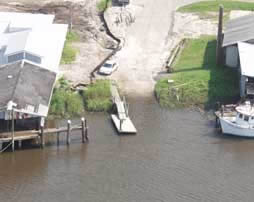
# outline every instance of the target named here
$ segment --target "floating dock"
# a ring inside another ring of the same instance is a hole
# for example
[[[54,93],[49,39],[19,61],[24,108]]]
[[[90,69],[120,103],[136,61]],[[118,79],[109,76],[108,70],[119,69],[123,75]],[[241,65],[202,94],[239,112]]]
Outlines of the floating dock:
[[[124,97],[123,100],[122,100],[119,94],[117,87],[115,83],[111,83],[111,91],[113,102],[116,107],[117,111],[117,114],[112,114],[111,117],[114,124],[119,134],[123,133],[136,134],[137,132],[137,131],[129,116],[128,111],[128,106]]]

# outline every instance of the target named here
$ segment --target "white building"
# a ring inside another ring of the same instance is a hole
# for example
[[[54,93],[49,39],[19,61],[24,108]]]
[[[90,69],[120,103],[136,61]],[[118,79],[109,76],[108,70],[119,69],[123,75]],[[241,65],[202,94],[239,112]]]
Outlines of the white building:
[[[53,24],[54,16],[55,15],[4,12],[0,12],[0,96],[0,118],[8,119],[7,111],[14,110],[20,116],[24,114],[33,116],[46,117],[49,109],[50,101],[60,62],[67,32],[68,30],[68,26],[64,24]]]

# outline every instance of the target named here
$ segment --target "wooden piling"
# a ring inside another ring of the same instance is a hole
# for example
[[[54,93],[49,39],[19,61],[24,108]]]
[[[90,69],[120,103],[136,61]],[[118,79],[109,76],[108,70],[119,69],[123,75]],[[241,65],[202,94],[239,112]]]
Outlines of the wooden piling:
[[[70,145],[71,140],[70,136],[71,128],[71,122],[69,119],[67,122],[67,134],[66,141],[67,145]]]
[[[60,132],[57,132],[57,146],[59,146],[60,142],[60,138],[59,135],[60,137]]]
[[[86,118],[85,121],[85,138],[87,142],[89,140],[88,135],[88,126]]]
[[[81,119],[81,124],[82,130],[81,128],[82,139],[82,143],[85,143],[85,136],[86,130],[85,132],[86,128],[85,130],[85,125],[84,121],[85,123],[85,119],[83,116]]]
[[[44,126],[41,125],[40,127],[41,135],[40,133],[41,137],[41,148],[44,148],[45,144],[44,130]]]
[[[12,117],[11,115],[12,119],[12,152],[14,152],[15,148],[14,134],[14,111],[12,108]]]
[[[19,140],[18,143],[19,150],[20,149],[22,148],[22,140]]]

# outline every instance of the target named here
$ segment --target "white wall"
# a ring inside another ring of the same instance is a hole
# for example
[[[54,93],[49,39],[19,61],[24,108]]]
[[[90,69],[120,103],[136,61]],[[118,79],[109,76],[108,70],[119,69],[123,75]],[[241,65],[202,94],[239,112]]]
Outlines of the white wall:
[[[246,95],[245,90],[246,92],[246,76],[240,75],[240,97],[244,97]]]
[[[237,46],[229,46],[227,47],[226,48],[226,55],[225,62],[226,66],[230,67],[237,68],[240,66],[239,61],[239,55]]]

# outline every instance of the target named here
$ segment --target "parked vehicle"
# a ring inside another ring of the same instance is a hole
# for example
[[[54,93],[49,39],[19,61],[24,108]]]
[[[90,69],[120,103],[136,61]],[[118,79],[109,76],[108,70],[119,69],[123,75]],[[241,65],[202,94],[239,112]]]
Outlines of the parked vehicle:
[[[99,72],[100,74],[109,75],[113,73],[113,72],[117,70],[118,66],[118,65],[115,61],[111,60],[108,60],[108,62],[107,60],[99,70]]]
[[[235,106],[233,105],[227,106],[229,105],[222,106],[220,110],[215,112],[216,118],[216,123],[219,128],[221,128],[222,133],[227,134],[246,137],[254,137],[254,106],[250,101],[246,101],[243,103]]]

